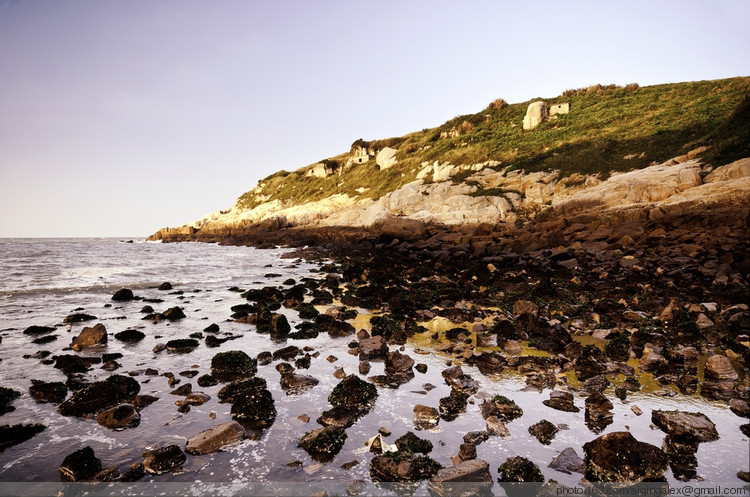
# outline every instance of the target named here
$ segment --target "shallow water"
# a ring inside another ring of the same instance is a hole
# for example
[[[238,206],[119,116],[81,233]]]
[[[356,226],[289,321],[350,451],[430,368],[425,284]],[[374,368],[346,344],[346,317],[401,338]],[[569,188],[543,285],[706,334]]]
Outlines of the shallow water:
[[[321,277],[316,264],[280,258],[286,251],[197,244],[122,243],[116,240],[1,240],[0,245],[0,274],[8,275],[0,288],[0,359],[0,384],[23,392],[13,404],[17,409],[0,417],[0,424],[43,423],[48,429],[28,441],[0,452],[0,481],[59,481],[58,467],[67,455],[89,444],[105,466],[116,466],[123,472],[149,448],[175,443],[183,448],[188,437],[230,419],[230,404],[220,404],[216,395],[221,386],[202,388],[179,372],[198,369],[200,375],[210,372],[210,360],[217,352],[240,349],[252,356],[291,344],[314,348],[311,368],[298,371],[322,380],[316,387],[297,395],[286,395],[279,386],[278,361],[258,368],[258,375],[266,379],[278,412],[275,423],[256,440],[247,440],[220,453],[188,457],[181,473],[145,477],[146,482],[192,481],[215,482],[265,481],[296,482],[370,480],[368,466],[373,455],[363,445],[382,426],[391,430],[390,443],[408,431],[413,431],[413,405],[422,404],[434,407],[451,390],[440,375],[450,357],[435,351],[430,332],[417,336],[405,346],[405,352],[429,369],[398,389],[378,388],[379,396],[372,411],[347,430],[348,438],[340,453],[331,463],[319,464],[295,445],[305,433],[317,427],[316,417],[330,407],[326,398],[339,380],[332,375],[338,367],[357,374],[359,359],[347,352],[352,337],[336,339],[323,335],[311,340],[274,342],[266,335],[256,334],[252,325],[228,321],[231,306],[245,302],[230,286],[249,289],[279,284],[288,278]],[[614,423],[595,435],[584,423],[584,398],[576,398],[580,413],[561,412],[542,405],[550,391],[526,390],[522,375],[509,370],[498,377],[484,377],[475,367],[463,365],[464,370],[482,384],[463,415],[451,423],[441,420],[436,430],[415,432],[434,443],[432,458],[449,467],[465,433],[486,428],[479,411],[481,394],[503,394],[524,409],[524,416],[507,424],[511,438],[492,437],[477,447],[477,456],[489,462],[493,478],[506,458],[521,454],[538,464],[546,478],[573,485],[581,479],[581,474],[568,475],[547,467],[552,458],[568,446],[583,456],[582,445],[606,432],[628,430],[639,440],[661,446],[665,433],[651,426],[651,409],[675,409],[704,413],[716,424],[720,440],[699,445],[697,474],[708,481],[741,483],[735,473],[748,469],[748,440],[738,429],[746,421],[730,412],[725,404],[693,396],[663,397],[647,391],[630,394],[625,404],[614,397],[611,387],[605,392],[614,405]],[[112,373],[94,367],[88,377],[101,380],[115,373],[137,372],[142,394],[156,395],[160,400],[142,410],[139,427],[115,432],[97,424],[95,420],[60,416],[53,404],[37,404],[27,393],[32,380],[65,381],[63,373],[34,359],[21,356],[45,349],[57,355],[83,327],[97,322],[105,324],[110,336],[106,347],[84,351],[81,355],[122,352],[121,368]],[[194,352],[184,354],[152,351],[156,344],[198,333],[211,323],[218,323],[222,332],[241,336],[212,349],[202,343]],[[174,323],[141,321],[143,302],[111,302],[111,294],[125,286],[141,297],[165,299],[163,303],[151,305],[159,312],[179,304],[188,317]],[[211,396],[211,400],[180,415],[165,376],[144,376],[147,367],[172,374]],[[38,346],[21,332],[30,325],[56,325],[77,308],[98,317],[96,321],[57,328],[58,341]],[[546,447],[528,433],[528,427],[542,419],[567,426]],[[141,329],[147,338],[131,346],[112,338],[113,334],[129,328]],[[292,327],[301,321],[296,312],[282,308]],[[368,316],[361,315],[353,322],[358,329],[368,327]],[[373,362],[369,375],[383,374],[383,362]],[[170,281],[175,289],[164,292],[154,288],[163,281]],[[341,464],[359,461],[351,470],[342,469]],[[636,404],[644,413],[637,417],[630,408]],[[434,331],[446,325],[438,320],[430,325]],[[422,386],[427,382],[437,387],[427,392]],[[308,414],[307,424],[297,417]]]

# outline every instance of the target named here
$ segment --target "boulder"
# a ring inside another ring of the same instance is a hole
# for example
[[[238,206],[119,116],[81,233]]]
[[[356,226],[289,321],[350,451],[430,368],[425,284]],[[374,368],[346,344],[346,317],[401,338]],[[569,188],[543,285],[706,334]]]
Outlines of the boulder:
[[[411,453],[407,451],[399,451],[394,453],[390,452],[375,457],[371,460],[369,469],[372,480],[380,482],[412,482],[426,479],[435,475],[443,467],[428,456],[415,456]]]
[[[483,460],[475,458],[463,461],[459,464],[452,467],[440,469],[435,476],[430,479],[430,483],[470,482],[491,482],[492,480],[489,468],[489,464]]]
[[[440,418],[439,411],[435,408],[428,406],[417,404],[413,410],[413,417],[414,425],[417,430],[431,429],[437,426]]]
[[[523,130],[530,130],[539,126],[548,116],[548,112],[546,103],[542,101],[537,101],[529,104],[527,111],[523,119]]]
[[[477,392],[480,384],[469,375],[464,373],[460,366],[453,366],[443,371],[442,374],[446,382],[451,388],[453,390],[460,393],[469,395]]]
[[[56,329],[52,327],[33,325],[25,329],[23,333],[29,335],[35,336],[50,333]]]
[[[585,421],[587,426],[595,433],[601,433],[607,426],[613,422],[613,415],[612,410],[614,406],[601,392],[597,391],[588,396],[585,402]]]
[[[236,421],[231,421],[218,425],[199,433],[188,439],[185,451],[190,454],[197,455],[207,454],[219,451],[225,447],[241,441],[245,435],[245,429]]]
[[[95,345],[104,344],[107,342],[107,332],[105,327],[100,322],[93,327],[84,327],[80,334],[74,338],[70,347],[74,350],[79,351],[86,347],[90,347]]]
[[[364,338],[359,341],[359,356],[360,360],[384,359],[388,353],[388,348],[386,340],[383,336],[378,335],[373,337]]]
[[[423,222],[415,219],[394,217],[379,220],[373,225],[373,229],[380,234],[388,237],[411,242],[423,240],[427,237],[427,231]]]
[[[578,412],[581,410],[573,404],[574,396],[570,392],[552,391],[550,394],[550,399],[542,401],[543,404],[554,409],[567,412]]]
[[[411,357],[396,350],[387,354],[385,361],[385,371],[386,375],[404,375],[412,372],[412,368],[416,362]]]
[[[585,443],[583,447],[586,466],[586,478],[590,481],[613,482],[634,482],[662,480],[668,467],[668,460],[666,454],[659,448],[653,445],[636,440],[629,432],[612,432],[601,436],[592,441]]]
[[[170,321],[174,321],[185,318],[186,316],[181,308],[177,306],[170,308],[165,312],[158,315],[158,319],[165,319]]]
[[[71,397],[59,405],[58,412],[66,416],[84,416],[98,413],[103,410],[133,400],[140,390],[140,384],[130,376],[113,375],[105,380],[92,383],[78,391]]]
[[[144,459],[143,463],[143,467],[146,472],[150,474],[160,474],[168,472],[178,468],[185,462],[187,458],[181,449],[176,445],[170,445],[146,451],[143,455]]]
[[[62,382],[45,382],[37,380],[32,380],[32,384],[29,389],[29,393],[35,401],[42,403],[53,403],[58,404],[65,400],[68,390],[67,386]]]
[[[737,380],[739,376],[728,358],[724,355],[716,354],[707,358],[705,365],[705,376],[709,379],[720,381],[733,381]]]
[[[202,392],[190,392],[185,398],[185,402],[190,405],[201,405],[210,400],[210,396]]]
[[[102,469],[101,461],[95,456],[94,450],[89,446],[87,446],[66,456],[59,468],[60,477],[62,482],[79,482],[89,480]]]
[[[385,147],[377,153],[376,158],[376,163],[380,170],[384,170],[389,168],[396,164],[397,162],[396,156],[397,150],[389,147]]]
[[[450,395],[439,399],[439,410],[441,418],[447,421],[452,421],[456,419],[458,415],[466,411],[466,408],[469,395],[468,394],[464,394],[453,389],[451,389]]]
[[[667,433],[672,437],[679,439],[693,440],[699,442],[707,442],[718,440],[719,436],[714,424],[705,414],[679,411],[670,411],[654,410],[652,413],[652,422],[662,430]]]
[[[573,448],[569,447],[564,449],[561,453],[554,457],[548,466],[549,467],[561,472],[568,474],[575,472],[583,474],[585,471],[586,465],[583,459],[581,459]]]
[[[281,375],[280,384],[281,388],[288,394],[298,394],[313,387],[319,383],[319,380],[311,376],[297,374],[292,372],[288,372]]]
[[[259,382],[252,379],[227,386],[232,387],[231,398],[232,404],[231,413],[233,418],[242,420],[245,423],[258,428],[265,428],[271,425],[275,419],[277,413],[273,397],[266,387],[265,381]],[[224,389],[218,393],[220,398],[226,398],[221,396]]]
[[[489,416],[486,420],[486,428],[489,433],[496,436],[503,438],[510,438],[511,434],[507,428],[499,418],[495,416]]]
[[[140,415],[136,409],[132,404],[124,403],[103,411],[97,416],[97,423],[108,428],[115,430],[121,430],[126,428],[130,428],[138,426],[140,422]]]
[[[307,451],[314,460],[321,462],[329,461],[333,459],[337,453],[341,450],[347,437],[345,430],[339,427],[323,427],[307,433],[302,437],[298,443],[299,447]]]

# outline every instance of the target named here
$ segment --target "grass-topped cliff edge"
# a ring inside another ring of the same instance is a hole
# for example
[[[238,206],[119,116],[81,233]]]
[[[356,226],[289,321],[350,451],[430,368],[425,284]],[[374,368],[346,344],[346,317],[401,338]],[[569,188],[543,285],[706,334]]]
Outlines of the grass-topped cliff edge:
[[[437,127],[391,138],[355,141],[351,150],[290,172],[280,171],[260,181],[257,186],[240,197],[236,206],[241,209],[251,209],[265,202],[277,200],[286,206],[303,204],[340,194],[355,198],[377,199],[415,180],[421,170],[434,163],[458,165],[490,164],[494,167],[530,172],[558,170],[563,178],[572,174],[597,175],[603,179],[612,173],[640,169],[703,146],[710,147],[701,155],[704,162],[719,166],[750,155],[750,76],[719,80],[669,84],[641,87],[634,83],[625,87],[598,85],[567,91],[554,98],[536,98],[526,102],[509,104],[502,99],[495,100],[479,113],[458,116]],[[534,129],[524,131],[522,124],[529,102],[542,100],[549,105],[570,103],[570,113],[553,116]],[[395,165],[383,170],[376,163],[374,156],[385,147],[397,149]],[[351,159],[358,150],[370,152],[363,163],[352,163]],[[311,175],[311,169],[321,163],[329,174],[325,177]],[[464,181],[460,174],[452,178],[454,182]]]

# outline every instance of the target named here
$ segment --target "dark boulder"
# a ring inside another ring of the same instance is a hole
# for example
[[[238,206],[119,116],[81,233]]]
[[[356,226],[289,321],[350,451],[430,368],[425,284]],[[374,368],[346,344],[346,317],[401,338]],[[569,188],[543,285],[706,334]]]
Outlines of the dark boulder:
[[[477,392],[479,388],[479,383],[467,374],[465,374],[460,366],[453,366],[443,371],[442,375],[448,385],[455,391],[464,394],[469,395]]]
[[[10,412],[14,411],[16,409],[11,404],[16,398],[20,397],[21,393],[13,389],[5,387],[0,387],[0,415]]]
[[[238,387],[234,388],[232,395],[232,404],[231,413],[232,417],[243,421],[243,424],[251,428],[266,428],[270,426],[276,418],[277,413],[273,397],[270,391],[265,387],[265,380],[261,384],[253,379],[240,382]],[[219,395],[221,399],[221,391]]]
[[[124,403],[103,411],[97,416],[97,423],[108,428],[115,430],[121,430],[127,428],[132,428],[138,426],[140,422],[140,415],[135,407],[132,404]]]
[[[135,296],[131,289],[123,288],[114,293],[110,300],[117,301],[131,301],[135,299]]]
[[[170,308],[166,311],[158,315],[159,320],[165,319],[170,321],[174,321],[182,319],[186,317],[181,307],[177,306]]]
[[[440,417],[446,421],[453,421],[462,413],[466,411],[467,403],[469,395],[457,391],[452,389],[449,395],[439,399],[439,407]]]
[[[132,401],[141,389],[139,383],[131,377],[119,375],[113,375],[105,380],[92,383],[77,392],[58,407],[58,411],[64,416],[85,416],[91,414],[96,414],[101,411],[119,404]]]
[[[160,284],[157,289],[161,291],[165,291],[172,290],[173,288],[172,284],[169,282],[164,282]]]
[[[191,338],[186,339],[177,339],[169,340],[166,344],[166,350],[170,352],[183,353],[187,353],[191,352],[201,344],[198,340]]]
[[[62,482],[79,482],[89,480],[102,469],[101,461],[95,456],[94,450],[89,446],[87,446],[66,456],[59,468],[60,477]]]
[[[373,481],[384,482],[411,482],[423,480],[433,477],[442,469],[441,465],[428,456],[414,456],[410,451],[399,451],[395,452],[390,452],[373,458],[370,463],[369,469],[370,475]]]
[[[601,436],[592,441],[585,443],[583,447],[586,466],[586,478],[590,481],[613,482],[626,482],[659,481],[663,479],[667,469],[668,460],[666,454],[659,448],[653,445],[636,440],[629,432],[612,432]]]
[[[72,324],[98,319],[94,316],[83,313],[75,313],[65,317],[63,321],[64,324]]]
[[[314,430],[305,434],[298,443],[298,446],[308,452],[313,459],[320,462],[331,461],[342,448],[347,437],[345,430],[339,427],[322,427]]]
[[[300,348],[293,345],[291,345],[275,351],[274,351],[272,355],[273,359],[276,360],[280,359],[284,360],[289,361],[295,358],[300,352]]]
[[[428,406],[417,404],[413,410],[413,418],[415,429],[420,430],[431,429],[438,425],[440,418],[440,414],[438,409]]]
[[[68,390],[67,386],[62,382],[45,382],[38,380],[32,380],[32,384],[29,389],[29,393],[37,402],[44,403],[53,403],[58,404],[65,400]]]
[[[162,474],[179,468],[187,459],[182,450],[176,445],[170,445],[146,451],[143,455],[144,459],[143,463],[143,467],[146,472],[150,474]]]
[[[115,339],[125,342],[131,343],[140,341],[145,338],[145,334],[139,330],[129,329],[125,330],[114,335]]]
[[[388,352],[387,342],[383,336],[376,336],[372,337],[364,338],[359,341],[359,356],[360,360],[364,360],[385,359]]]
[[[17,425],[4,425],[0,426],[0,452],[3,452],[6,448],[21,443],[30,439],[39,433],[45,430],[47,426],[40,424],[28,424],[26,425],[21,424]]]
[[[431,441],[419,437],[410,431],[395,440],[395,444],[399,451],[404,451],[414,453],[422,453],[426,454],[432,451],[433,445]]]
[[[56,329],[53,327],[33,325],[25,329],[23,333],[29,335],[35,336],[50,333]]]

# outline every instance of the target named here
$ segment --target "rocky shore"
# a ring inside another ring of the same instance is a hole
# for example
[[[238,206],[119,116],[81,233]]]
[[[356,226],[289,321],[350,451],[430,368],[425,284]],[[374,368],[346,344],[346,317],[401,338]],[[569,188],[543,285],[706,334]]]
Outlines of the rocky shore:
[[[231,418],[201,432],[188,434],[185,443],[150,448],[126,469],[102,462],[89,446],[71,453],[59,465],[62,481],[131,481],[179,470],[187,461],[220,451],[246,440],[258,440],[288,412],[279,410],[268,379],[258,375],[259,368],[275,368],[281,390],[288,396],[304,396],[319,389],[320,379],[306,372],[312,363],[339,361],[333,354],[324,359],[309,341],[325,337],[357,360],[355,369],[335,368],[336,385],[328,392],[326,405],[313,405],[295,421],[305,425],[305,433],[294,442],[316,466],[337,465],[348,471],[365,459],[370,482],[430,482],[430,492],[442,496],[443,486],[462,481],[491,485],[494,477],[502,484],[548,481],[540,468],[549,467],[562,474],[578,473],[583,482],[644,482],[700,479],[699,447],[720,438],[714,419],[693,410],[655,409],[644,413],[630,398],[646,390],[654,397],[685,396],[722,404],[736,417],[750,418],[750,310],[748,306],[750,263],[750,205],[741,198],[739,203],[719,203],[649,216],[594,216],[589,212],[566,217],[564,209],[524,222],[452,227],[408,218],[387,218],[373,227],[287,227],[271,223],[160,233],[163,241],[190,240],[269,247],[284,245],[298,248],[293,256],[319,262],[320,277],[255,288],[240,294],[225,317],[271,339],[276,348],[259,352],[232,347],[239,335],[222,333],[216,323],[201,332],[156,345],[153,354],[191,354],[197,347],[220,347],[207,368],[180,372],[186,381],[150,366],[142,374],[117,373],[119,355],[106,353],[108,339],[135,344],[147,335],[133,328],[113,335],[91,315],[74,313],[65,322],[92,322],[72,339],[69,352],[39,358],[42,363],[65,372],[67,382],[32,382],[27,392],[38,402],[55,403],[60,416],[85,417],[113,430],[134,430],[157,397],[141,393],[142,378],[166,373],[177,411],[184,414],[216,397],[230,406]],[[347,463],[336,457],[382,395],[427,374],[439,385],[427,382],[409,398],[406,410],[413,413],[412,428],[396,434],[384,425],[367,440],[368,455]],[[552,460],[534,460],[523,453],[488,461],[481,448],[490,438],[509,439],[514,421],[528,417],[528,433],[544,447],[568,428],[559,416],[583,421],[592,435],[564,449]],[[540,411],[525,412],[510,395],[489,394],[482,386],[508,372],[521,377],[528,390],[540,392]],[[647,415],[659,435],[641,441],[628,430],[611,431],[615,406],[629,405],[635,416]],[[452,428],[450,424],[476,410],[482,416],[457,445],[436,447],[424,434]],[[39,424],[2,425],[2,449],[28,440],[46,428]],[[178,323],[187,317],[179,305],[157,313],[148,305],[141,310],[152,323]],[[34,325],[23,332],[38,345],[56,328]],[[1,388],[0,410],[12,410],[14,400],[25,392]],[[111,296],[114,302],[140,302],[135,292],[125,289]],[[100,381],[89,381],[85,374],[95,366],[114,373]],[[738,462],[736,479],[749,481],[747,461]],[[423,396],[437,387],[445,392],[436,402],[426,402]],[[439,357],[442,370],[429,370],[425,357]],[[745,421],[732,437],[750,437],[750,425]],[[287,313],[296,313],[300,321],[292,328]]]

